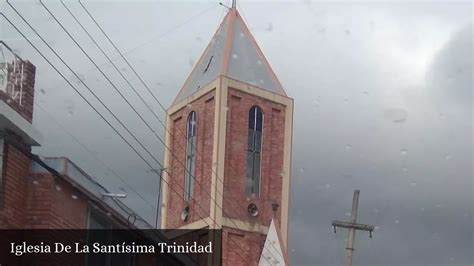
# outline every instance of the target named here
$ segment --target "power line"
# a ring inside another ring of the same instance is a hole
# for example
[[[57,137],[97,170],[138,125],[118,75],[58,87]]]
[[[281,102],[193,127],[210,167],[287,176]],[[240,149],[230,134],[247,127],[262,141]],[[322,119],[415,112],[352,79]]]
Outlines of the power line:
[[[163,105],[152,92],[150,87],[146,83],[127,59],[117,46],[111,39],[105,31],[99,24],[97,21],[87,8],[82,4],[81,0],[78,1],[84,10],[110,43],[115,49],[136,76],[154,99],[165,113],[169,115],[168,111],[166,109]],[[171,135],[173,134],[159,118],[155,116],[167,132]],[[223,181],[214,170],[211,166],[211,170],[215,175],[222,185]],[[181,132],[183,136],[186,136],[185,132],[183,132],[180,128],[176,128]],[[237,228],[239,228],[232,219],[231,220]],[[165,145],[168,149],[171,154],[173,154],[169,148]],[[219,206],[216,202],[216,205],[222,209],[222,206]],[[224,200],[225,200],[222,193],[220,193]],[[235,205],[229,204],[232,206],[235,208]],[[202,167],[198,166],[202,171]],[[92,38],[90,34],[87,35]],[[193,178],[196,182],[198,181],[194,178]],[[226,203],[229,203],[228,199]],[[282,254],[278,254],[284,257]],[[75,20],[79,23],[81,22]],[[280,252],[277,250],[278,253]],[[118,69],[116,68],[118,72]],[[81,26],[83,29],[82,25]],[[183,146],[185,145],[180,145]]]
[[[109,57],[78,19],[62,0],[61,3],[76,22],[97,47],[100,51],[108,60],[114,68],[126,82],[133,91],[169,134],[172,134],[166,126],[156,114],[153,110],[146,102],[129,81],[112,61]],[[209,196],[212,200],[211,194],[204,189],[201,183],[197,181],[195,177],[180,159],[176,156],[168,145],[164,142],[162,138],[157,135],[156,134],[147,123],[147,122],[142,119],[143,121],[155,135],[170,153],[184,168],[191,176],[194,180]],[[80,2],[81,5],[90,17],[99,28],[121,56],[125,59],[123,55],[117,47],[111,40],[105,32],[98,24],[97,22],[84,5]],[[164,107],[161,103],[151,91],[151,90],[145,83],[128,61],[127,59],[126,62],[132,70],[140,80],[145,85],[149,92],[155,99],[162,108],[166,111]],[[126,99],[124,99],[135,112],[139,116],[141,117],[137,112]],[[49,10],[48,11],[59,24],[59,22]],[[62,25],[60,25],[66,32],[71,38],[71,36],[65,29]],[[220,206],[214,201],[218,207],[219,206],[222,210],[222,206]],[[74,42],[81,48],[75,40]],[[98,70],[103,73],[100,69]],[[234,222],[235,226],[238,227]],[[89,56],[87,57],[91,60]],[[218,178],[216,173],[216,177]]]
[[[93,156],[95,160],[101,164],[118,179],[122,181],[128,188],[136,194],[146,203],[152,208],[155,209],[156,206],[155,206],[147,200],[136,190],[129,184],[128,184],[124,178],[119,175],[109,166],[102,160],[92,151],[84,144],[73,134],[68,130],[57,120],[53,117],[53,115],[46,111],[42,106],[35,102],[34,105],[44,112],[49,118],[49,121],[52,121],[78,144],[86,151],[92,156]]]
[[[87,102],[90,107],[94,109],[111,128],[120,136],[151,169],[154,169],[151,165],[121,134],[111,125],[109,121],[104,118],[103,116],[77,89],[51,62],[18,28],[2,13],[0,13],[18,33],[20,33],[22,36],[48,63],[83,99]],[[79,78],[75,71],[72,70],[69,66],[51,47],[44,39],[8,1],[6,1],[10,6],[35,33],[61,61],[81,82],[96,98],[116,119],[120,124],[121,122],[107,107],[103,103],[91,90],[83,80]],[[138,139],[122,124],[121,124],[149,154],[157,163],[161,169],[164,169],[160,162],[154,158]],[[170,187],[174,193],[175,192],[184,202],[186,201],[183,196],[178,193],[171,185]],[[205,213],[205,209],[197,202],[196,203]],[[160,179],[170,186],[169,183],[160,176]],[[198,213],[201,219],[207,224],[203,217]],[[216,224],[215,220],[210,217],[212,221],[213,220]],[[184,189],[181,185],[180,188],[184,190]],[[168,171],[166,168],[164,171]]]
[[[171,153],[183,166],[189,172],[184,165],[171,151],[164,142],[149,125],[144,119],[128,101],[121,93],[118,89],[97,65],[77,42],[63,26],[46,6],[40,1],[41,4],[68,35],[76,44],[81,50],[89,59],[116,90],[128,104],[142,120],[155,135],[168,149]],[[96,97],[102,104],[116,119],[135,139],[142,147],[143,149],[147,151],[150,156],[161,166],[161,165],[153,156],[142,144],[128,129],[109,109],[104,105],[100,99]],[[74,73],[79,80],[89,89],[89,87]],[[22,17],[23,20],[34,30],[28,22]],[[202,187],[202,185],[193,177],[196,182]],[[63,63],[67,66],[67,64],[60,58]],[[217,206],[222,209],[222,207],[218,205],[216,201]],[[41,36],[40,38],[47,44]],[[212,200],[212,196],[209,193],[209,195]],[[52,49],[48,44],[48,47],[52,50]],[[21,16],[16,10],[17,14]],[[59,57],[55,51],[54,53]],[[119,73],[121,72],[116,68]],[[158,117],[156,118],[161,122]],[[105,54],[101,48],[101,51]],[[129,85],[133,88],[129,82]],[[68,67],[71,71],[73,70]],[[34,32],[38,35],[36,31]],[[137,92],[134,90],[137,94],[139,96]],[[239,226],[235,225],[237,228]]]
[[[139,44],[123,52],[123,54],[129,54],[146,45],[154,40],[158,40],[165,36],[182,27],[186,25],[195,19],[203,15],[213,9],[217,7],[215,4],[213,4],[209,7],[194,15],[193,15],[183,22],[174,26],[163,32],[155,36],[150,39]],[[86,75],[90,73],[96,69],[94,68],[91,69],[82,73],[82,75]],[[112,58],[112,62],[120,58],[122,56],[117,56]],[[100,64],[100,66],[102,66],[106,65],[106,61],[105,63]],[[78,3],[82,4],[80,1]]]
[[[136,110],[131,104],[111,81],[84,50],[48,8],[40,1],[41,4],[59,25],[73,41],[94,65],[109,82],[125,101],[140,118],[150,130],[154,134],[170,153],[184,168],[191,176],[197,184],[199,184],[202,189],[207,192],[211,200],[213,200],[218,207],[217,202],[213,199],[210,193],[205,190],[200,182],[198,182],[194,176],[181,160],[177,157],[163,140],[161,137],[156,134],[156,133],[146,121]],[[69,13],[85,32],[102,53],[105,56],[134,92],[146,106],[164,128],[171,134],[168,130],[166,126],[159,118],[139,94],[128,80],[121,72],[118,68],[95,40],[70,10],[61,0],[62,4]],[[94,21],[98,26],[98,24],[82,3],[80,3],[83,8]],[[154,97],[157,102],[159,102],[157,98],[151,93],[151,90],[149,90],[150,94]],[[133,69],[134,73],[138,76],[137,72]],[[118,50],[114,43],[111,44]],[[232,221],[237,228],[239,228],[236,224]],[[106,36],[109,41],[112,40]],[[158,104],[164,108],[161,103]],[[219,178],[216,173],[217,180]],[[221,209],[222,211],[222,206],[219,206]],[[123,57],[122,53],[119,54]],[[223,183],[222,179],[220,183]],[[141,78],[140,76],[140,80],[143,81]]]
[[[152,92],[149,86],[144,82],[143,78],[142,78],[120,50],[111,39],[108,35],[99,24],[92,14],[89,11],[82,3],[81,0],[78,1],[84,10],[110,43],[115,49],[140,81],[148,91],[150,94],[167,115],[169,115],[168,111]],[[171,150],[166,144],[162,142],[175,159],[178,160],[185,169],[189,174],[189,171],[183,163],[175,156]],[[173,135],[160,119],[155,115],[156,118],[164,128],[170,135]],[[214,170],[211,166],[211,171],[215,174],[218,180],[223,184],[223,181]],[[78,22],[83,30],[85,30],[88,36],[92,39],[93,38],[85,29],[80,22],[76,18],[76,22]],[[185,134],[180,128],[176,128],[181,132],[185,137]],[[191,175],[196,182],[202,186],[196,179],[193,175]],[[231,220],[236,228],[239,228],[232,219]],[[214,200],[217,206],[222,210],[223,207],[218,205]],[[66,8],[71,13],[62,0],[61,1]],[[119,72],[121,71],[114,65],[115,69]],[[92,41],[98,46],[99,46],[95,40]],[[100,50],[105,54],[101,48],[99,47]],[[224,200],[223,195],[224,194],[220,193]],[[278,254],[280,255],[284,258],[283,254]],[[208,195],[212,198],[212,197],[208,192]],[[124,79],[126,78],[121,74]],[[76,17],[71,14],[74,18]],[[278,250],[277,248],[277,252],[280,253]],[[142,100],[147,106],[147,104]],[[274,244],[270,243],[272,246]],[[150,109],[152,113],[153,111]],[[229,203],[229,201],[226,202]]]
[[[50,62],[28,38],[11,22],[4,14],[0,12],[0,16],[1,15],[8,21],[11,26],[15,28],[28,42],[50,65],[73,89],[77,90],[67,78]],[[140,153],[137,152],[135,148],[131,145],[129,145],[146,164],[151,168],[152,168],[148,161],[145,160]],[[171,186],[169,187],[173,189],[171,190],[176,193],[185,202],[184,198]],[[82,98],[87,102],[88,102],[93,109],[96,110],[87,100],[88,99]],[[105,118],[103,118],[106,123],[108,124],[114,129],[110,124]],[[169,185],[169,183],[165,180],[160,177],[165,183]],[[126,139],[125,140],[122,135],[123,140],[127,143],[129,143]],[[205,211],[202,207],[202,206],[198,204],[199,207],[204,211]],[[117,134],[121,136],[119,132],[116,131]],[[207,223],[201,215],[200,217]],[[103,117],[99,112],[98,114],[102,117]],[[83,96],[80,93],[81,97]],[[182,186],[181,189],[183,189]],[[210,226],[209,223],[208,226]]]

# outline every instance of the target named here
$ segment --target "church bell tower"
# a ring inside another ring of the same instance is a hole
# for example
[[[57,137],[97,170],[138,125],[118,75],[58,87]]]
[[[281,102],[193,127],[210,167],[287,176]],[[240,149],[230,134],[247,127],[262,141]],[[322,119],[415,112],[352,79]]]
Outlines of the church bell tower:
[[[284,258],[287,251],[293,116],[293,99],[289,98],[271,68],[236,8],[233,4],[171,105],[167,111],[166,129],[166,141],[169,148],[165,153],[162,197],[161,218],[161,227],[165,229],[199,229],[203,228],[222,229],[222,249],[221,260],[223,265],[258,265],[270,265],[269,260],[263,255],[268,254],[268,245],[281,247],[274,249]],[[275,231],[278,241],[266,241],[271,230]],[[262,255],[267,262],[262,264]]]

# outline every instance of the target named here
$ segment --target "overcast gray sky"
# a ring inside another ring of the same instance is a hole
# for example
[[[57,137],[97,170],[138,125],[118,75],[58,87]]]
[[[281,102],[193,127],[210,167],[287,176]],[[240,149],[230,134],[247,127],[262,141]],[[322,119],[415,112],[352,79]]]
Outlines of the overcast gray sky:
[[[364,233],[357,232],[355,265],[473,265],[473,216],[472,99],[473,53],[472,2],[393,1],[389,2],[241,1],[237,4],[250,29],[289,95],[295,99],[294,136],[289,254],[292,265],[343,265],[346,233],[343,229],[334,234],[330,225],[333,219],[349,219],[353,189],[361,189],[359,222],[376,225],[373,240]],[[125,190],[129,193],[126,203],[154,224],[158,179],[147,168],[23,39],[2,20],[0,24],[0,38],[37,66],[36,86],[34,124],[44,137],[43,147],[34,150],[45,156],[67,156],[113,191]],[[214,1],[130,1],[110,2],[88,1],[86,5],[126,55],[165,106],[169,105],[218,26],[226,10]],[[51,44],[151,149],[158,158],[162,158],[163,147],[144,126],[37,2],[13,1],[15,5]],[[158,132],[163,136],[164,130],[133,94],[68,15],[62,6],[52,1],[45,2],[102,67]],[[72,10],[115,59],[116,54],[76,3],[67,1]],[[46,48],[22,22],[2,0],[0,8],[46,52]],[[122,61],[116,60],[118,66],[144,96],[146,92]],[[122,183],[99,160],[115,170],[129,185]],[[84,91],[84,87],[63,66],[62,71]],[[162,118],[164,113],[150,97],[145,97]],[[62,128],[69,130],[93,155],[72,139]],[[135,195],[128,185],[141,193],[147,202]],[[60,65],[51,53],[47,53],[54,63]]]

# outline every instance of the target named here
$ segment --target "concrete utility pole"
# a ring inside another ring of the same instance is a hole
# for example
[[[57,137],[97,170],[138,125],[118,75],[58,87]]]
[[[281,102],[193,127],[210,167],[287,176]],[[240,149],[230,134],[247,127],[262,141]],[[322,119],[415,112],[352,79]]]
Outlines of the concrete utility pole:
[[[371,225],[359,224],[356,223],[358,210],[358,206],[360,190],[355,190],[354,192],[352,205],[351,218],[351,222],[336,221],[332,221],[332,226],[334,227],[334,231],[336,234],[336,227],[347,228],[349,229],[349,233],[348,238],[346,250],[347,250],[347,266],[352,266],[352,259],[354,250],[355,234],[356,230],[368,231],[372,239],[372,233],[374,230],[374,226]]]

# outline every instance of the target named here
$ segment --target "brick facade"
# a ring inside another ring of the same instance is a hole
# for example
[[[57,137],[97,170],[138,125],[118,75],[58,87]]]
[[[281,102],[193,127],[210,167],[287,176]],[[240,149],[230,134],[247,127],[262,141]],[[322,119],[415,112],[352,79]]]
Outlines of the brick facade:
[[[223,216],[227,217],[262,224],[268,226],[274,215],[272,208],[272,203],[276,203],[281,204],[282,179],[281,175],[283,164],[283,153],[285,113],[285,107],[262,98],[235,90],[229,88],[228,103],[226,145],[225,161],[224,200]],[[247,197],[245,193],[245,189],[247,162],[248,118],[248,114],[251,107],[257,105],[262,109],[264,116],[262,146],[260,193],[260,197]],[[259,210],[259,215],[254,218],[249,216],[247,212],[247,206],[251,203],[256,204]],[[280,217],[279,212],[275,217]]]
[[[208,217],[210,213],[210,202],[212,167],[211,169],[214,132],[214,120],[215,106],[214,91],[212,91],[188,105],[171,116],[171,136],[170,147],[173,155],[170,156],[170,168],[168,172],[170,176],[170,187],[172,187],[168,195],[168,212],[166,224],[166,228],[178,228],[189,223]],[[193,196],[188,203],[183,200],[184,193],[186,150],[186,133],[188,116],[191,111],[195,111],[197,116],[196,165]],[[187,205],[190,209],[190,214],[187,222],[182,221],[181,217],[181,213]]]
[[[222,205],[222,217],[246,223],[251,225],[268,227],[273,219],[280,226],[281,208],[275,214],[272,207],[274,203],[281,205],[282,201],[285,131],[285,122],[286,106],[262,97],[229,87],[227,91],[227,101],[222,103],[225,107],[226,124],[219,129],[225,131],[225,143],[223,168],[224,176],[218,176],[217,185],[223,184],[223,193],[218,192],[217,197],[223,197]],[[215,112],[218,101],[214,99],[217,90],[210,89],[207,93],[197,99],[190,102],[170,115],[169,120],[171,153],[166,150],[170,158],[169,167],[169,179],[170,187],[168,191],[166,221],[165,228],[178,228],[209,216],[209,205],[214,206],[210,201],[210,194],[216,189],[211,182],[214,152],[219,152],[219,147],[213,147],[217,134],[214,130],[216,116]],[[221,260],[223,265],[257,265],[267,236],[262,231],[258,232],[240,228],[235,228],[232,223],[228,226],[222,226],[222,249]],[[256,105],[261,108],[264,115],[263,126],[260,195],[251,197],[246,195],[245,188],[246,180],[247,160],[248,122],[250,108]],[[197,137],[196,178],[193,199],[187,203],[183,201],[185,172],[184,165],[186,158],[186,126],[188,114],[194,110],[197,114]],[[247,208],[250,203],[256,204],[259,210],[257,217],[251,217],[248,213]],[[190,219],[186,222],[182,221],[181,214],[185,206],[190,206]],[[213,221],[215,217],[210,217],[208,221]],[[197,205],[206,209],[202,211]],[[248,258],[246,262],[242,260]]]
[[[229,266],[236,265],[245,265],[252,266],[257,265],[265,242],[266,236],[258,233],[252,232],[245,232],[241,230],[237,230],[232,228],[223,227],[222,236],[222,266],[229,265]]]
[[[3,170],[0,191],[0,228],[26,228],[26,198],[28,190],[27,185],[27,179],[30,173],[31,161],[17,149],[11,145],[5,143],[3,154]]]

